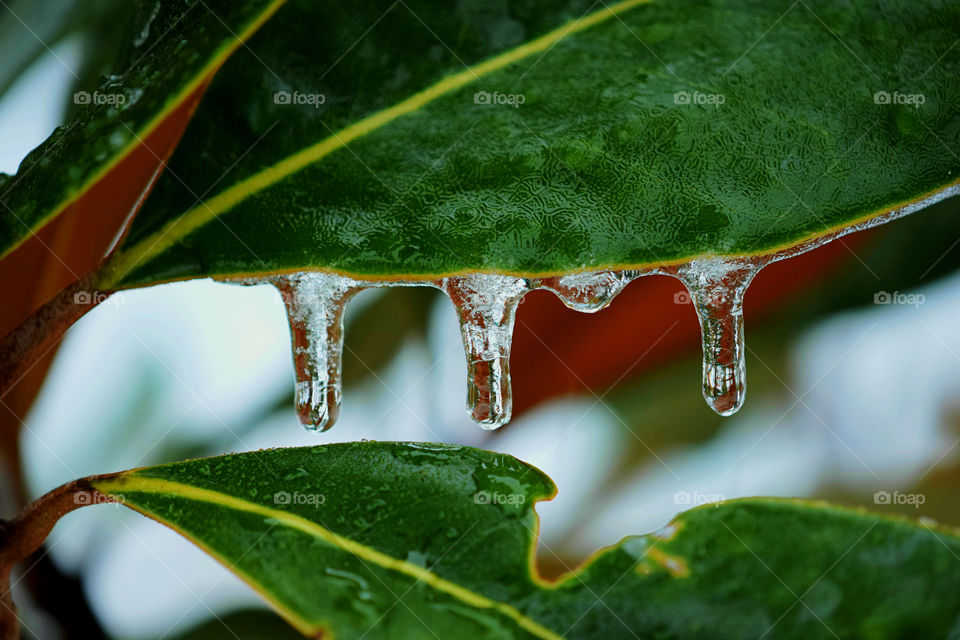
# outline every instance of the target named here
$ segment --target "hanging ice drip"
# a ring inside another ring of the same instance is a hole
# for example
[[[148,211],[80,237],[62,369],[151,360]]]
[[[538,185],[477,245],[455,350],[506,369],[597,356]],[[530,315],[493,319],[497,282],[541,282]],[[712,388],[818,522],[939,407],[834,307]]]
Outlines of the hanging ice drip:
[[[341,402],[341,374],[345,307],[348,301],[364,288],[384,286],[434,286],[446,292],[457,310],[467,361],[467,413],[484,429],[495,429],[510,421],[512,405],[509,359],[516,311],[523,294],[538,288],[553,291],[570,309],[590,313],[604,309],[625,286],[641,276],[659,273],[678,277],[688,289],[700,321],[703,346],[703,394],[709,406],[722,416],[731,415],[742,406],[746,390],[744,356],[743,298],[750,281],[768,260],[754,259],[733,260],[717,258],[696,260],[679,266],[621,271],[606,270],[527,280],[519,277],[495,274],[467,274],[434,281],[363,281],[327,272],[303,272],[277,276],[262,280],[229,280],[243,284],[271,283],[279,290],[287,310],[294,356],[296,409],[301,422],[309,429],[326,431],[337,419]]]
[[[680,266],[639,270],[581,272],[555,277],[528,280],[519,277],[493,274],[468,274],[435,281],[361,281],[328,272],[303,272],[273,277],[268,280],[279,290],[286,306],[290,326],[296,376],[295,393],[297,414],[307,428],[325,432],[337,419],[341,402],[341,370],[345,305],[355,294],[367,287],[433,285],[447,293],[457,310],[467,361],[467,413],[484,429],[495,429],[510,421],[512,406],[509,360],[516,310],[523,295],[534,288],[550,289],[571,309],[591,313],[605,308],[621,290],[635,278],[655,273],[669,274],[681,279],[689,291],[700,321],[703,346],[703,394],[709,406],[722,416],[731,415],[742,406],[746,389],[744,359],[743,296],[747,287],[764,262],[757,260],[728,261],[720,258],[698,260]]]
[[[760,268],[758,264],[747,260],[735,261],[720,258],[694,261],[676,268],[672,273],[684,283],[689,292],[700,322],[703,354],[703,395],[709,406],[720,415],[729,416],[740,409],[744,401],[746,390],[743,300],[747,287]]]
[[[555,293],[568,308],[587,313],[594,313],[608,306],[616,295],[628,284],[642,272],[626,270],[624,271],[605,271],[581,272],[533,281],[537,287],[549,290]]]
[[[521,298],[529,289],[526,281],[521,278],[491,274],[474,274],[443,279],[437,283],[447,294],[455,305],[459,318],[467,362],[467,412],[484,429],[495,429],[509,422],[512,409],[511,385],[509,374],[509,358],[516,310]]]
[[[271,281],[280,292],[287,310],[292,342],[295,371],[295,403],[298,416],[302,424],[309,429],[323,431],[329,429],[338,418],[341,401],[341,380],[343,337],[343,318],[347,301],[364,288],[363,283],[335,274],[320,272],[304,272],[274,277]]]

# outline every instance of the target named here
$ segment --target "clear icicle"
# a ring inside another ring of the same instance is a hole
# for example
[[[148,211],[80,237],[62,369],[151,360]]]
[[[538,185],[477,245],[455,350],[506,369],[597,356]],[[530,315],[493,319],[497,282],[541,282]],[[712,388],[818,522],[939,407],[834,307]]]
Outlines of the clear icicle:
[[[343,343],[343,319],[346,302],[362,288],[362,283],[334,274],[318,272],[305,272],[276,277],[271,281],[280,292],[287,310],[291,333],[296,380],[295,387],[296,408],[301,423],[308,429],[322,431],[329,429],[338,417],[341,401],[341,367]]]
[[[288,310],[296,373],[296,405],[300,420],[308,429],[326,431],[336,422],[341,402],[341,367],[343,343],[343,320],[346,303],[357,293],[367,287],[435,285],[445,291],[453,302],[459,317],[468,366],[467,411],[482,428],[495,429],[510,421],[512,406],[509,360],[516,309],[523,295],[533,288],[553,290],[570,309],[592,313],[607,307],[616,295],[634,279],[651,274],[670,274],[682,280],[689,291],[699,317],[703,343],[703,395],[712,409],[724,417],[733,414],[742,406],[745,394],[743,300],[746,288],[759,270],[778,256],[762,257],[734,260],[716,258],[697,260],[680,265],[637,270],[602,270],[529,280],[517,277],[493,274],[469,274],[437,280],[360,281],[324,272],[303,272],[263,279],[223,278],[227,282],[249,285],[269,282],[279,289]]]
[[[486,429],[495,429],[509,422],[512,409],[511,385],[509,374],[509,358],[516,310],[521,298],[529,289],[526,281],[521,278],[491,274],[473,274],[447,278],[438,283],[454,303],[459,317],[466,355],[468,373],[466,410],[480,426]]]
[[[746,392],[743,299],[750,282],[759,269],[758,265],[748,261],[731,261],[712,259],[691,262],[678,268],[676,274],[685,284],[695,305],[701,326],[703,349],[703,395],[709,406],[721,416],[730,416],[741,408]]]
[[[635,271],[595,271],[591,272],[580,272],[563,276],[540,280],[536,282],[538,286],[552,291],[557,294],[567,307],[582,312],[592,313],[600,310],[608,306],[615,296],[639,274]]]

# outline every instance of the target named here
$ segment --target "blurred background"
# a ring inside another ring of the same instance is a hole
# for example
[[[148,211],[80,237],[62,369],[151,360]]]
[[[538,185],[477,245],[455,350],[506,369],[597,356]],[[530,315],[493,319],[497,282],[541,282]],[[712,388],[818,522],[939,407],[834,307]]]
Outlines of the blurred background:
[[[4,401],[7,413],[22,406],[22,422],[5,417],[4,429],[19,430],[22,468],[7,459],[2,492],[3,517],[11,515],[21,497],[32,499],[76,477],[226,452],[370,439],[445,441],[507,452],[546,471],[560,488],[558,497],[537,507],[543,523],[538,553],[543,573],[553,576],[572,568],[599,547],[661,527],[679,512],[706,501],[761,495],[811,497],[960,525],[960,336],[955,326],[960,306],[960,200],[954,198],[890,225],[849,237],[761,272],[746,298],[748,391],[745,409],[726,420],[713,414],[700,397],[699,330],[692,305],[676,303],[680,282],[661,276],[636,280],[606,310],[590,316],[568,310],[549,292],[533,292],[519,307],[513,349],[514,420],[499,432],[483,432],[464,413],[465,361],[453,305],[432,288],[382,289],[363,292],[347,312],[344,407],[338,424],[326,434],[304,432],[293,411],[293,373],[284,307],[274,289],[195,281],[124,292],[100,305],[70,330],[36,384],[39,394]],[[296,638],[237,578],[171,531],[119,506],[105,505],[73,512],[60,521],[35,565],[22,567],[15,593],[30,638]],[[105,63],[88,55],[90,39],[97,36],[100,52],[111,47],[92,13],[90,28],[46,34],[25,9],[0,18],[0,171],[14,173],[23,157],[67,118],[74,89],[94,83]],[[13,49],[2,43],[22,40],[26,28],[47,45]]]

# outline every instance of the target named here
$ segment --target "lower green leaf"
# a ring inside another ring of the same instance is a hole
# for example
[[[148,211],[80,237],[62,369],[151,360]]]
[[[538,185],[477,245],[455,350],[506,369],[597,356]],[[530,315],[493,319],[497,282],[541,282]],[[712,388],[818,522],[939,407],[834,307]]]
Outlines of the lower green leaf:
[[[857,638],[946,637],[960,629],[960,536],[943,528],[800,500],[757,498],[699,507],[681,515],[658,533],[629,538],[597,553],[585,567],[552,583],[538,576],[532,559],[538,524],[533,506],[555,494],[555,487],[542,472],[507,455],[451,445],[367,442],[247,453],[146,468],[90,480],[97,490],[179,531],[253,586],[299,631],[313,637],[375,638]]]

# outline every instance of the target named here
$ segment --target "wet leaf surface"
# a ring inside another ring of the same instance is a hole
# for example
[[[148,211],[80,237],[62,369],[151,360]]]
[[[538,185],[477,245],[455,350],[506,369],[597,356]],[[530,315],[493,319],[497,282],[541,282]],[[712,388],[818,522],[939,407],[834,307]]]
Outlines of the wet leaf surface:
[[[960,161],[953,150],[960,134],[958,7],[940,2],[874,3],[629,0],[598,9],[586,2],[452,5],[428,2],[346,5],[291,2],[220,73],[170,166],[188,185],[165,176],[138,219],[121,257],[105,282],[131,285],[208,275],[252,274],[318,268],[372,276],[421,276],[482,270],[525,274],[682,261],[707,254],[740,256],[772,251],[853,223],[956,183]]]
[[[554,495],[554,485],[541,472],[506,455],[451,445],[367,442],[247,453],[146,468],[91,480],[96,489],[181,532],[248,582],[305,635],[331,632],[336,638],[453,637],[516,638],[733,638],[769,636],[781,638],[854,638],[946,637],[956,627],[960,592],[960,540],[954,532],[933,525],[797,500],[756,498],[703,506],[684,513],[656,534],[629,538],[596,554],[585,568],[550,584],[531,571],[537,524],[534,503]]]

